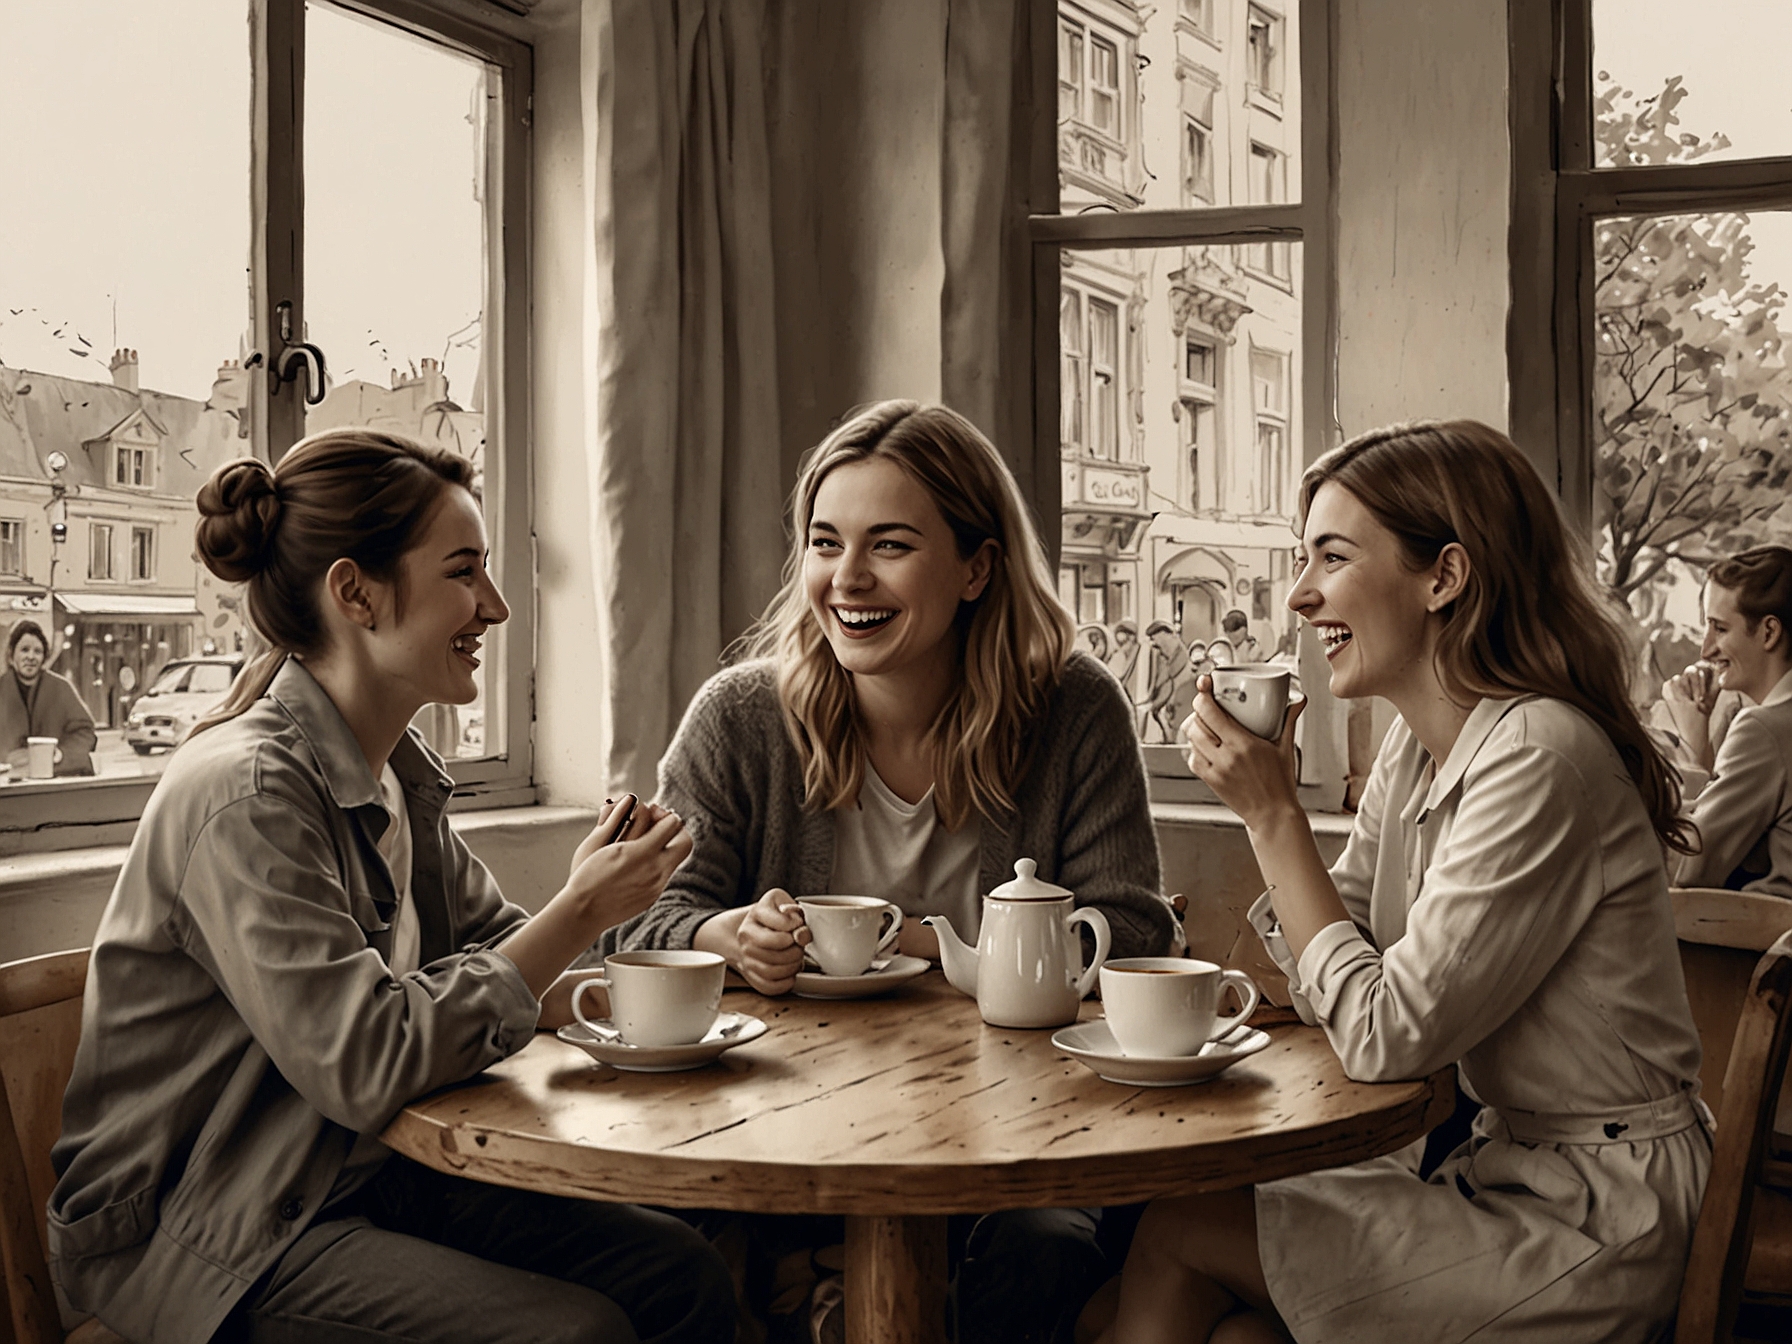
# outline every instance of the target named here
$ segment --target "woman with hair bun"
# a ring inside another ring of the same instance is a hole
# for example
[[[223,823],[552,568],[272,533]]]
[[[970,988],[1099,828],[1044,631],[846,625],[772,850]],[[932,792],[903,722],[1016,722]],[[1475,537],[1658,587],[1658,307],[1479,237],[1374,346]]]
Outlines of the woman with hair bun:
[[[763,994],[791,991],[810,935],[796,897],[837,891],[882,897],[903,908],[900,951],[938,959],[938,944],[921,917],[941,913],[974,946],[985,893],[1013,877],[1017,859],[1035,859],[1039,878],[1068,888],[1110,923],[1113,957],[1169,953],[1180,934],[1164,896],[1142,762],[1125,694],[1104,665],[1079,648],[1018,486],[991,442],[952,409],[890,399],[852,413],[806,457],[795,486],[785,584],[741,646],[745,657],[700,688],[660,766],[660,793],[691,825],[695,853],[648,912],[605,936],[603,946],[695,947],[721,953]],[[957,1220],[954,1244],[965,1246],[954,1292],[959,1341],[1051,1341],[1109,1272],[1099,1240],[1100,1210],[1023,1210]],[[817,1235],[840,1239],[838,1219]]]
[[[1700,663],[1667,680],[1662,696],[1686,746],[1711,777],[1688,811],[1702,838],[1701,852],[1679,858],[1673,876],[1677,886],[1729,887],[1792,899],[1792,711],[1792,548],[1766,544],[1713,564],[1702,594],[1706,627]],[[1746,703],[1731,720],[1720,749],[1712,751],[1710,721],[1718,693],[1737,691]]]
[[[1349,1075],[1363,1082],[1420,1078],[1451,1065],[1481,1108],[1469,1139],[1421,1177],[1425,1141],[1383,1158],[1220,1194],[1155,1202],[1145,1212],[1125,1268],[1111,1338],[1123,1344],[1217,1340],[1652,1341],[1670,1328],[1710,1160],[1709,1114],[1698,1099],[1699,1044],[1682,977],[1662,852],[1688,852],[1694,840],[1677,812],[1679,784],[1628,700],[1626,646],[1536,471],[1504,434],[1472,421],[1406,424],[1365,434],[1320,458],[1301,480],[1299,568],[1287,601],[1324,642],[1334,696],[1388,698],[1400,713],[1377,757],[1343,855],[1327,871],[1295,792],[1290,710],[1279,742],[1264,741],[1233,722],[1203,685],[1185,731],[1192,767],[1244,821],[1268,890],[1250,912],[1306,1020],[1323,1028]]]
[[[509,1190],[444,1176],[388,1152],[376,1136],[410,1098],[465,1078],[522,1048],[536,1028],[571,1020],[566,969],[604,928],[647,907],[691,846],[676,816],[650,803],[637,808],[632,838],[617,839],[624,809],[610,808],[574,854],[568,881],[533,918],[507,901],[444,816],[453,783],[409,724],[423,704],[470,702],[482,636],[509,613],[487,570],[487,543],[469,462],[371,429],[341,429],[305,439],[272,470],[256,460],[226,464],[198,493],[197,552],[214,575],[245,585],[248,617],[272,650],[245,670],[226,702],[177,750],[145,810],[92,947],[80,1044],[66,1097],[49,1212],[50,1253],[69,1301],[139,1344],[209,1340],[671,1341],[728,1344],[734,1332],[733,1289],[721,1260],[684,1222],[646,1209]]]

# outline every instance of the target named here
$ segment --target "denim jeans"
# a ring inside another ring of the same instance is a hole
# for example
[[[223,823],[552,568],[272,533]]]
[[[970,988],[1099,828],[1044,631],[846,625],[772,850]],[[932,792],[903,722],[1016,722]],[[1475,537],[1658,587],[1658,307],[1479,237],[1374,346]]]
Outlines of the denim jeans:
[[[440,1174],[395,1155],[361,1190],[323,1213],[241,1302],[215,1338],[218,1344],[365,1344],[394,1340],[454,1344],[732,1344],[736,1323],[734,1292],[726,1267],[711,1246],[683,1220],[638,1206],[579,1200],[491,1186]]]

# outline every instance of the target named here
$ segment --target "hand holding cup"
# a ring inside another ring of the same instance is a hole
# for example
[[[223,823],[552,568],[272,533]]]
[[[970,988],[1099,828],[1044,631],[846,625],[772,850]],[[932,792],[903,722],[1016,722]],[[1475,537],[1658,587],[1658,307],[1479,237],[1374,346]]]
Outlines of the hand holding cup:
[[[1188,763],[1192,771],[1250,826],[1253,820],[1288,805],[1299,806],[1296,785],[1293,727],[1306,706],[1304,698],[1286,706],[1282,713],[1280,736],[1271,741],[1240,724],[1214,697],[1214,673],[1199,677],[1194,712],[1183,723],[1180,730],[1189,750]]]
[[[796,974],[802,969],[805,948],[813,938],[800,905],[781,888],[772,888],[746,910],[737,931],[739,950],[737,967],[753,988],[766,995],[781,995],[794,987]]]

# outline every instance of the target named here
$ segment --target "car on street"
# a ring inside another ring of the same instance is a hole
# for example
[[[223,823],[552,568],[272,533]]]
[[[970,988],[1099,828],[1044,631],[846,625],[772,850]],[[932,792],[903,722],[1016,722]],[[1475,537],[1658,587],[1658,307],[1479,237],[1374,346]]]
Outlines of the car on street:
[[[132,703],[125,725],[124,740],[140,755],[171,750],[185,740],[198,720],[218,705],[229,691],[245,660],[243,654],[220,654],[172,659],[166,664],[152,685]]]

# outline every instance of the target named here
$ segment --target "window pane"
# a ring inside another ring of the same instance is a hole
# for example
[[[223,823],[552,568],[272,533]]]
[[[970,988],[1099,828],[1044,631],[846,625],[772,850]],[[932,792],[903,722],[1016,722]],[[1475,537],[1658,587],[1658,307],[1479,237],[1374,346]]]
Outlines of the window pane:
[[[483,463],[486,381],[482,332],[488,257],[485,230],[487,99],[498,90],[484,63],[395,28],[321,4],[309,4],[306,17],[307,60],[305,117],[307,337],[327,354],[329,394],[307,413],[307,431],[356,424],[392,429]],[[468,706],[427,708],[419,725],[444,757],[478,757],[502,750],[485,732],[503,637],[501,626],[488,635],[479,700]]]
[[[1103,7],[1096,13],[1066,2],[1060,6],[1058,53],[1058,151],[1061,209],[1068,214],[1094,207],[1121,209],[1223,206],[1298,198],[1300,133],[1298,5],[1282,15],[1267,7],[1234,3]],[[1275,195],[1250,196],[1248,161],[1252,144],[1269,147],[1284,158],[1281,182]],[[1260,24],[1253,39],[1250,18]]]
[[[1292,506],[1301,460],[1300,398],[1302,309],[1298,289],[1270,282],[1247,268],[1241,246],[1064,251],[1061,314],[1077,318],[1090,366],[1092,419],[1114,412],[1114,438],[1066,439],[1062,447],[1062,562],[1077,571],[1076,607],[1090,625],[1088,591],[1105,591],[1104,635],[1110,665],[1128,686],[1146,742],[1165,742],[1192,702],[1189,645],[1222,637],[1224,618],[1235,609],[1243,613],[1249,637],[1232,655],[1267,657],[1294,649],[1295,620],[1280,604],[1291,576]],[[1066,417],[1080,392],[1067,378],[1060,391]],[[1298,253],[1299,242],[1277,244]]]
[[[131,522],[164,518],[175,535],[192,536],[195,492],[217,464],[249,451],[243,357],[249,321],[251,75],[246,0],[174,5],[117,4],[114,0],[58,0],[6,5],[0,44],[0,125],[10,126],[0,243],[0,509],[17,519],[0,538],[0,633],[26,615],[51,631],[53,671],[71,679],[100,730],[95,765],[102,777],[140,773],[140,759],[123,740],[123,714],[133,694],[205,637],[236,648],[242,627],[235,605],[182,544],[125,598],[114,578],[134,578]]]
[[[1792,467],[1792,378],[1785,361],[1785,296],[1792,283],[1792,211],[1619,217],[1596,221],[1593,353],[1594,519],[1600,577],[1628,607],[1641,657],[1635,691],[1645,705],[1658,701],[1661,681],[1697,658],[1702,629],[1698,592],[1710,563],[1756,544],[1792,542],[1792,528],[1783,508]]]
[[[1792,7],[1753,0],[1703,0],[1691,7],[1683,0],[1593,0],[1595,165],[1614,166],[1708,159],[1732,159],[1792,154],[1792,101],[1785,96],[1785,52],[1792,37]]]

